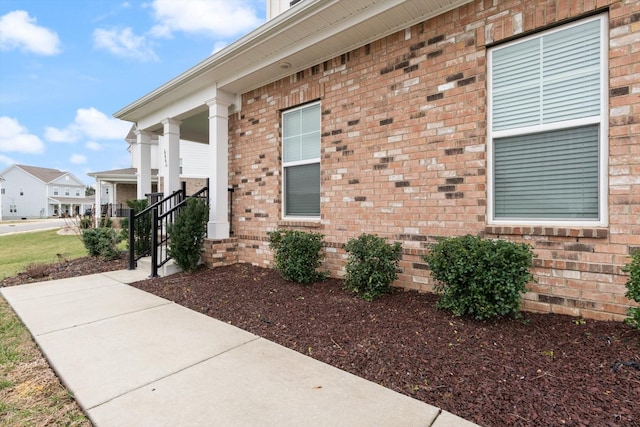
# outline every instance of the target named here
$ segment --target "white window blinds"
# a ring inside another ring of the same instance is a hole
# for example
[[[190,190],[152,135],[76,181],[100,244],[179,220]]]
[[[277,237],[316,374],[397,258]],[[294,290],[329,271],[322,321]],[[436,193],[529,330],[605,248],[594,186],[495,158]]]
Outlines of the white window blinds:
[[[539,125],[600,115],[600,91],[600,19],[584,23],[493,51],[492,64],[493,92],[493,132],[527,126]]]

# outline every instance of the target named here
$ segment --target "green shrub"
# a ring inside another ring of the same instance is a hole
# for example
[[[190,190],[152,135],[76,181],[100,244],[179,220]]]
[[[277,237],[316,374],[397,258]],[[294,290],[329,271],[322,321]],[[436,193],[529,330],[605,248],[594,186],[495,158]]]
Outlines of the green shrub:
[[[209,211],[206,203],[201,199],[189,199],[184,209],[179,212],[176,221],[168,226],[168,234],[170,241],[169,255],[173,258],[175,262],[183,271],[190,272],[196,270],[199,264],[201,256],[204,250],[204,241],[206,237],[206,226],[209,216]]]
[[[107,216],[103,217],[102,217],[99,222],[99,228],[112,228],[113,226],[113,222],[111,218]]]
[[[150,252],[151,247],[152,225],[152,216],[151,212],[149,212],[134,222],[134,252],[141,256]],[[145,199],[140,199],[138,200],[131,200],[127,201],[128,207],[133,210],[136,215],[148,207],[148,201]],[[129,218],[126,217],[121,219],[121,233],[128,246],[129,240]]]
[[[90,256],[99,257],[110,260],[120,258],[120,251],[117,246],[120,241],[120,236],[113,228],[101,227],[99,228],[93,228],[84,230],[82,234],[82,240]]]
[[[268,232],[269,242],[269,247],[276,252],[274,253],[275,263],[274,268],[278,271],[284,279],[306,284],[326,279],[327,274],[323,272],[318,272],[317,269],[321,266],[323,259],[322,246],[323,234],[310,232],[310,233],[294,230],[277,230],[279,231]]]
[[[441,294],[436,306],[451,311],[457,316],[470,315],[477,319],[481,319],[518,313],[522,293],[526,292],[526,284],[534,279],[529,270],[533,264],[533,254],[531,245],[500,240],[493,240],[468,235],[459,237],[444,238],[439,240],[424,257],[430,268],[432,277],[436,280],[435,290]]]
[[[349,255],[346,267],[346,274],[344,279],[345,287],[355,293],[360,295],[365,300],[370,301],[383,294],[391,292],[390,286],[397,277],[397,269],[401,254],[402,248],[400,243],[388,244],[383,238],[364,233],[357,238],[351,239],[344,247]]]
[[[640,249],[631,253],[632,260],[621,270],[630,274],[629,278],[626,283],[627,291],[625,295],[627,298],[636,302],[640,303]],[[630,307],[628,311],[629,317],[624,321],[639,330],[640,330],[640,307]]]
[[[91,228],[93,224],[92,219],[91,217],[82,217],[81,219],[80,217],[79,227],[81,230],[85,230]]]

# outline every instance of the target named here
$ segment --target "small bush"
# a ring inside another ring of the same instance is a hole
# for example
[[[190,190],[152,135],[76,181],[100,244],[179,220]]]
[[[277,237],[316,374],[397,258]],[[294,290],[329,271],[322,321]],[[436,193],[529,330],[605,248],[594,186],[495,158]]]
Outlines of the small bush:
[[[81,230],[85,230],[91,228],[93,223],[92,222],[92,218],[90,217],[82,217],[81,219],[80,217],[79,227]]]
[[[206,203],[201,199],[195,199],[193,198],[188,200],[187,204],[183,210],[179,212],[176,221],[168,226],[168,234],[170,241],[169,255],[173,258],[175,262],[183,271],[190,272],[196,270],[199,264],[201,256],[204,250],[204,241],[206,237],[206,226],[209,216],[209,211]]]
[[[117,246],[120,241],[120,235],[112,228],[100,227],[102,228],[97,228],[87,229],[83,231],[82,236],[83,242],[90,256],[97,257],[101,257],[108,260],[116,259],[120,257],[120,252]]]
[[[150,252],[151,247],[152,225],[152,215],[150,211],[142,217],[137,219],[134,223],[134,228],[133,232],[134,236],[134,253],[141,256]],[[148,207],[148,201],[145,199],[140,199],[138,200],[131,200],[127,201],[128,207],[133,210],[136,215]],[[126,241],[128,247],[129,239],[129,218],[128,216],[121,219],[121,232],[122,238]]]
[[[533,264],[533,253],[530,245],[500,240],[493,240],[468,235],[464,236],[440,239],[424,257],[430,268],[432,277],[437,281],[435,289],[441,294],[436,307],[452,311],[456,316],[470,315],[477,319],[481,319],[518,313],[522,293],[526,292],[525,285],[533,279],[529,270]]]
[[[107,216],[103,217],[102,217],[99,222],[99,228],[112,228],[113,226],[113,222],[111,218]]]
[[[632,260],[621,270],[630,274],[629,278],[626,283],[627,291],[625,295],[627,298],[636,302],[640,303],[640,249],[631,254]],[[624,321],[639,330],[640,330],[640,307],[630,307],[628,311],[629,317]]]
[[[359,295],[365,300],[370,301],[379,296],[390,292],[390,286],[397,277],[397,269],[401,254],[402,248],[400,243],[389,244],[382,238],[369,234],[362,234],[358,238],[352,239],[344,246],[349,255],[346,267],[346,274],[344,280],[346,288]]]
[[[40,278],[48,277],[50,275],[52,267],[48,264],[38,262],[34,262],[29,264],[25,267],[24,272],[28,277],[33,279]]]
[[[321,265],[323,260],[322,247],[323,235],[319,233],[308,233],[295,230],[273,231],[268,233],[270,248],[275,251],[275,264],[274,268],[278,271],[284,279],[306,284],[326,279],[327,273],[316,271]]]

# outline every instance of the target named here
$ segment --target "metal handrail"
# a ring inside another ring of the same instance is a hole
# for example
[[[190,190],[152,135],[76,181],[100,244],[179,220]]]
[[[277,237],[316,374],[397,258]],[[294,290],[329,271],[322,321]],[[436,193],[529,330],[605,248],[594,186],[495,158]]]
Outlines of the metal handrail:
[[[174,223],[179,213],[186,205],[190,198],[203,198],[209,207],[209,180],[207,179],[206,186],[191,196],[186,196],[186,184],[182,182],[182,189],[176,191],[146,208],[138,213],[134,213],[132,208],[129,217],[129,270],[136,269],[136,261],[145,256],[151,256],[152,271],[151,276],[156,278],[158,270],[172,258],[169,254],[169,238],[166,232],[169,225]],[[136,254],[136,237],[134,232],[137,220],[139,222],[138,229],[145,227],[143,222],[149,216],[150,223],[150,235],[147,249],[144,241],[137,246],[144,248]]]

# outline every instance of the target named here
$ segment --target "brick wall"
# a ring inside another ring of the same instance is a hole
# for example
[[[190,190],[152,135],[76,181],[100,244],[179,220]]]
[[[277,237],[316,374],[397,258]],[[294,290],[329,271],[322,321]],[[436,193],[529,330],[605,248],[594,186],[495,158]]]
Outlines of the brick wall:
[[[131,200],[135,200],[137,197],[137,184],[132,184],[116,183],[116,195],[117,199],[114,203],[118,206],[123,205],[121,206],[127,207],[127,201]]]
[[[438,236],[481,234],[531,243],[537,256],[534,273],[537,279],[525,296],[525,309],[604,319],[622,319],[629,303],[620,269],[628,260],[630,249],[640,246],[640,67],[639,57],[640,15],[636,1],[476,1],[243,95],[242,111],[230,117],[230,183],[234,186],[232,226],[239,260],[269,267],[272,257],[265,233],[285,226],[324,233],[327,257],[326,265],[335,277],[343,274],[345,255],[341,245],[364,232],[376,234],[403,244],[402,272],[396,285],[423,291],[433,290],[428,270],[421,258],[427,245]],[[610,47],[609,228],[487,227],[486,126],[486,44],[608,8]],[[292,223],[281,220],[281,110],[316,100],[322,101],[321,220],[316,223]]]

